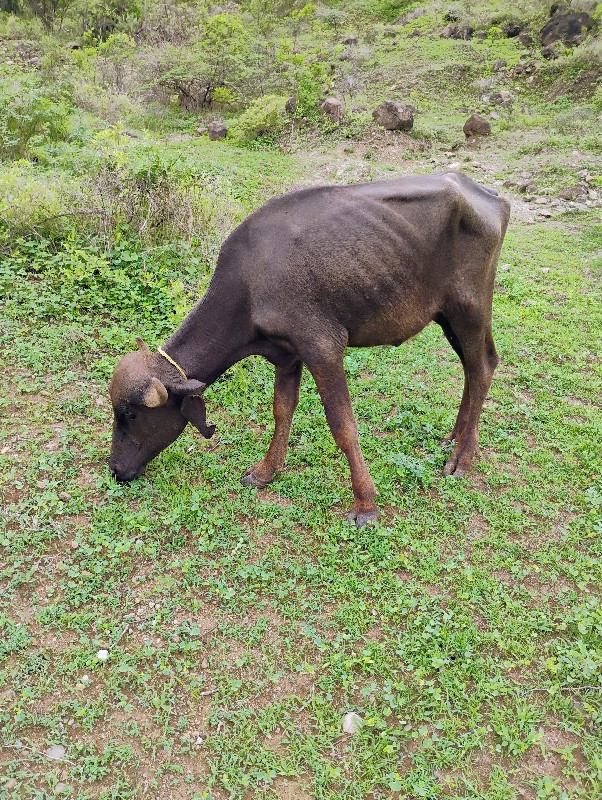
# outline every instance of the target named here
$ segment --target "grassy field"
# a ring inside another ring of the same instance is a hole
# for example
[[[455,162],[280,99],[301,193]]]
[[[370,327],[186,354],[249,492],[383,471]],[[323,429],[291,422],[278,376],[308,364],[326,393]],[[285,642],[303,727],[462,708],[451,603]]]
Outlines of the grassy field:
[[[341,520],[350,498],[347,468],[329,435],[312,379],[306,375],[286,473],[266,491],[244,490],[238,482],[243,469],[261,456],[269,438],[272,369],[260,360],[243,361],[207,392],[207,403],[219,434],[206,444],[190,431],[151,465],[145,478],[125,487],[112,481],[106,464],[111,414],[105,388],[115,359],[136,332],[162,327],[154,316],[164,298],[147,297],[144,311],[115,303],[101,314],[86,310],[86,282],[81,276],[59,290],[45,252],[31,244],[28,273],[19,257],[3,260],[15,291],[3,324],[4,423],[1,483],[5,500],[2,533],[2,716],[6,797],[237,797],[326,798],[413,797],[553,798],[601,796],[600,681],[600,473],[599,277],[594,270],[602,241],[591,234],[593,217],[582,214],[548,223],[510,226],[495,301],[495,333],[502,361],[484,413],[481,464],[472,477],[458,481],[439,477],[445,457],[439,442],[451,427],[461,392],[460,365],[436,326],[399,349],[352,351],[345,357],[362,438],[384,511],[380,525],[358,531]],[[166,268],[143,251],[129,273],[133,283]],[[365,723],[354,737],[342,736],[341,717],[356,711]],[[100,281],[91,290],[97,304],[113,287]],[[76,260],[67,247],[53,256],[64,266]],[[56,744],[66,749],[60,762],[44,755]],[[44,298],[58,296],[60,309],[47,308]]]
[[[194,135],[197,116],[168,110],[162,115],[130,105],[122,123],[91,110],[77,112],[76,132],[0,164],[0,366],[2,370],[0,464],[0,799],[316,800],[595,800],[602,797],[602,467],[601,272],[602,262],[600,109],[586,91],[578,50],[541,69],[535,84],[506,74],[486,89],[514,91],[513,111],[500,111],[491,138],[466,144],[461,129],[466,107],[489,113],[481,83],[501,56],[512,69],[522,55],[516,40],[449,41],[438,38],[442,9],[435,3],[393,43],[375,32],[358,70],[362,80],[343,124],[311,123],[243,147]],[[232,367],[204,396],[217,434],[207,442],[190,428],[131,485],[116,484],[107,467],[112,413],[106,387],[116,361],[141,334],[150,346],[161,345],[207,286],[221,242],[230,229],[265,200],[294,186],[436,171],[454,164],[512,197],[513,215],[501,256],[494,299],[494,334],[501,359],[483,414],[480,463],[469,478],[442,478],[446,454],[441,442],[453,425],[463,387],[460,363],[435,324],[401,347],[348,351],[345,359],[363,450],[380,493],[380,524],[358,530],[343,520],[352,500],[347,465],[330,436],[314,383],[305,372],[286,471],[266,490],[243,489],[239,477],[264,454],[271,435],[273,368],[259,358]],[[402,84],[418,107],[413,135],[380,132],[370,122],[370,107]],[[560,201],[559,190],[577,181],[587,173],[586,201]],[[355,735],[344,734],[342,720],[351,711],[363,721]],[[321,42],[315,30],[299,38],[307,50]],[[531,180],[527,195],[501,183]]]

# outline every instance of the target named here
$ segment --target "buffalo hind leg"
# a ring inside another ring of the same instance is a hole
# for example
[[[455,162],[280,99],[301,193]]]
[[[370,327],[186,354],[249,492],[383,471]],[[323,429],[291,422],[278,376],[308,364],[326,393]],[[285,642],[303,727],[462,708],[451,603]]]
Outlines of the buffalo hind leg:
[[[242,485],[262,488],[271,482],[279,471],[280,473],[284,468],[293,416],[298,403],[302,369],[302,362],[297,362],[290,367],[276,366],[275,376],[273,410],[275,422],[275,430],[267,452],[263,459],[249,468],[241,479]]]
[[[489,323],[478,327],[460,323],[453,323],[453,332],[457,337],[462,351],[465,376],[465,385],[463,399],[453,433],[456,444],[455,448],[444,469],[444,475],[463,476],[470,471],[478,454],[479,426],[483,405],[490,387],[494,371],[499,361],[495,347]]]
[[[336,444],[344,453],[349,463],[354,499],[354,505],[346,517],[360,527],[377,520],[378,510],[375,501],[377,492],[363,457],[359,442],[357,425],[353,412],[346,377],[341,359],[327,363],[307,364],[313,376],[324,407],[328,424]]]
[[[458,441],[465,427],[469,412],[470,400],[467,371],[462,347],[449,322],[445,317],[440,317],[435,320],[441,327],[449,343],[458,356],[462,364],[464,375],[464,383],[462,399],[455,423],[451,432],[443,441],[443,445],[448,445],[454,441]]]

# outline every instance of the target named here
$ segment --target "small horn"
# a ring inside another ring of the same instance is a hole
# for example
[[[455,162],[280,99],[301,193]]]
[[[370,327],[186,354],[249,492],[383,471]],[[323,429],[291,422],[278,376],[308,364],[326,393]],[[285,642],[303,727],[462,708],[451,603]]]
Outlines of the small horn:
[[[139,351],[143,352],[144,353],[150,353],[150,351],[148,347],[144,342],[139,336],[135,336]]]
[[[162,406],[167,402],[168,396],[167,390],[161,381],[157,378],[153,376],[151,383],[145,393],[142,401],[144,406],[151,408]]]

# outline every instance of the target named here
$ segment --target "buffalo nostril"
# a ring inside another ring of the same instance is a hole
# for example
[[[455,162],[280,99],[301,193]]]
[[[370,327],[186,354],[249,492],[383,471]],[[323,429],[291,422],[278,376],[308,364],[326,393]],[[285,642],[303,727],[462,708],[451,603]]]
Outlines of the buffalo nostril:
[[[120,483],[130,482],[140,476],[144,471],[144,469],[128,467],[118,462],[110,462],[109,466],[112,476]]]

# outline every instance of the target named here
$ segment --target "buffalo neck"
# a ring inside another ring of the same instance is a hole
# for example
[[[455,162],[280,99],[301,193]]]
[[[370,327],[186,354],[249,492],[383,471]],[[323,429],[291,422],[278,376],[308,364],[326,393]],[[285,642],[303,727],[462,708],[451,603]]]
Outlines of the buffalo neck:
[[[253,353],[253,331],[246,308],[246,304],[238,291],[228,291],[226,286],[221,290],[210,287],[206,294],[165,344],[164,349],[182,368],[189,378],[195,378],[209,385],[217,379],[227,369],[242,358]]]

